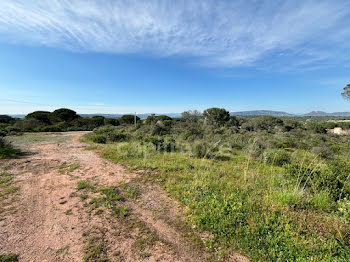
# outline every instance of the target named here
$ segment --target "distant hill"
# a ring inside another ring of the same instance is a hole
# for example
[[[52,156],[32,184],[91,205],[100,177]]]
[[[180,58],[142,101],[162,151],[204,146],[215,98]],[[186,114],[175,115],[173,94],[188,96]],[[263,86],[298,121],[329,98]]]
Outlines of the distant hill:
[[[322,111],[313,111],[306,114],[294,114],[281,111],[263,110],[255,110],[251,111],[246,111],[230,112],[230,115],[235,116],[262,116],[291,117],[328,117],[350,117],[350,112],[337,112],[329,113]],[[109,118],[119,118],[124,114],[117,114],[95,113],[93,114],[78,114],[84,117],[103,116]],[[166,115],[173,118],[181,117],[181,113],[165,113],[163,114],[154,114],[157,115]],[[136,115],[141,118],[146,118],[153,113],[144,113]],[[23,118],[26,116],[23,114],[10,114],[10,116],[17,118]]]
[[[23,118],[27,115],[23,114],[10,114],[9,116],[16,118]]]
[[[321,111],[313,111],[306,114],[294,114],[281,111],[261,110],[255,110],[251,111],[247,111],[231,112],[230,114],[234,116],[269,116],[284,117],[288,116],[301,117],[323,117],[327,116],[332,117],[332,116],[337,117],[335,116],[344,117],[350,117],[350,112],[339,112],[329,113]]]
[[[312,112],[302,115],[305,116],[346,116],[346,117],[350,116],[350,112],[339,112],[329,113],[321,111],[312,111]]]
[[[244,111],[234,112],[230,112],[231,115],[236,116],[280,116],[278,117],[285,116],[295,116],[292,114],[288,114],[290,113],[280,111],[262,110],[255,110],[253,111]]]
[[[102,114],[96,113],[94,114],[79,114],[80,116],[85,117],[102,116],[109,118],[118,118],[124,115],[125,114],[106,114],[100,113]],[[157,115],[166,115],[173,118],[177,117],[181,117],[181,114],[179,113],[165,113],[163,114],[154,114]],[[145,113],[141,114],[135,114],[142,119],[142,118],[146,118],[151,115],[153,114],[151,113]],[[133,113],[128,113],[131,114],[133,115]]]

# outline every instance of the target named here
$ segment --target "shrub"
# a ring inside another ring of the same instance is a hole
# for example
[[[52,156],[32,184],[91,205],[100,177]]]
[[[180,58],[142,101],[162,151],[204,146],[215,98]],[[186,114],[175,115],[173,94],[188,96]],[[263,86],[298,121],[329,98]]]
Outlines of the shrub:
[[[278,166],[282,166],[291,162],[291,154],[288,152],[282,149],[268,149],[263,153],[263,157],[265,162],[271,164]]]
[[[4,140],[5,139],[0,137],[0,159],[4,159],[16,157],[20,153],[19,150],[13,148],[11,144],[8,143]]]
[[[0,262],[17,262],[19,257],[19,255],[11,253],[7,253],[9,254],[4,254],[0,255]]]
[[[280,204],[294,207],[300,204],[302,200],[304,193],[304,192],[300,190],[296,190],[292,189],[294,190],[284,190],[271,193],[271,196],[274,201]]]
[[[335,200],[343,199],[344,197],[349,198],[350,196],[350,165],[347,161],[338,159],[330,162],[329,166],[316,166],[299,164],[295,163],[286,165],[287,176],[294,179],[299,186],[310,188],[314,192],[325,191],[329,193],[329,196]]]
[[[242,128],[248,131],[267,131],[271,132],[275,130],[277,127],[281,127],[283,126],[283,122],[284,121],[279,118],[271,116],[258,116],[260,117],[255,117],[248,120],[248,122],[244,123],[242,126]]]
[[[97,127],[94,123],[92,119],[90,118],[84,118],[80,117],[82,118],[77,118],[69,122],[69,126],[68,130],[75,131],[92,130]]]
[[[206,120],[207,124],[218,126],[222,126],[223,125],[227,122],[230,121],[230,115],[228,111],[222,108],[208,108],[210,109],[206,109],[203,113],[203,116]]]
[[[334,201],[333,203],[332,199],[327,191],[321,191],[312,195],[311,202],[312,206],[317,209],[320,210],[327,211],[331,209],[333,205]]]
[[[92,125],[95,127],[93,128],[99,127],[104,125],[105,119],[103,116],[93,116],[91,119]]]
[[[196,138],[203,138],[203,132],[202,128],[198,124],[194,123],[184,129],[183,136],[183,138],[186,140],[194,140]]]
[[[165,139],[161,137],[157,136],[149,136],[144,139],[143,142],[147,143],[151,143],[157,151],[162,152],[171,152],[175,151],[176,147],[175,145],[175,141],[173,138],[169,138]]]
[[[63,129],[58,125],[50,125],[48,126],[47,126],[41,129],[41,131],[46,132],[61,132],[65,130]]]
[[[80,117],[75,111],[69,109],[63,108],[53,111],[50,115],[50,119],[52,123],[63,122],[69,122]]]
[[[94,134],[96,135],[91,136],[91,138],[90,138],[93,142],[97,143],[104,144],[107,142],[107,137],[104,135]]]
[[[120,125],[120,121],[118,119],[114,118],[105,118],[104,123],[105,125],[118,126]]]
[[[23,119],[17,120],[14,126],[19,130],[25,132],[36,132],[43,128],[45,124],[42,122],[36,119],[32,118],[28,119]]]
[[[318,155],[323,158],[328,159],[332,159],[333,155],[333,152],[325,145],[321,145],[323,146],[318,146],[311,148],[311,150],[310,151],[316,155]]]
[[[171,121],[167,120],[163,121],[157,121],[157,123],[153,126],[152,130],[151,135],[155,136],[156,135],[160,136],[165,135],[170,133],[171,127]]]
[[[312,131],[316,133],[323,134],[327,133],[327,130],[325,124],[323,123],[309,122],[311,123],[308,123],[306,127],[307,127],[307,129]]]
[[[181,114],[182,116],[182,120],[188,122],[193,123],[197,122],[200,118],[201,117],[201,113],[199,111],[195,110],[188,110],[190,111],[185,111]]]
[[[326,186],[330,188],[335,199],[350,198],[350,164],[348,160],[349,159],[336,159],[332,161],[331,161],[329,165],[330,171],[331,176],[327,177],[324,182]]]
[[[5,129],[5,131],[9,134],[16,134],[21,133],[21,129],[15,126],[7,126]]]
[[[30,113],[24,118],[29,119],[36,119],[42,122],[42,123],[49,124],[51,123],[50,119],[50,115],[51,113],[47,111],[36,111],[31,113]]]
[[[0,115],[0,123],[10,124],[14,122],[16,120],[10,116],[6,115]]]
[[[192,149],[192,156],[198,158],[203,158],[221,160],[228,160],[231,158],[232,152],[232,148],[226,144],[214,143],[201,142],[197,142],[193,144]]]
[[[134,124],[135,122],[135,115],[124,115],[119,119],[122,124]],[[137,115],[136,117],[136,122],[139,122],[140,120],[140,119]]]
[[[107,133],[106,137],[107,136],[108,141],[113,142],[118,142],[125,141],[129,138],[128,137],[126,134],[114,131],[115,132]]]
[[[192,156],[198,158],[203,158],[207,156],[209,152],[209,147],[207,143],[202,143],[198,142],[200,143],[195,143],[192,148]]]
[[[106,135],[110,133],[117,132],[118,132],[119,128],[114,126],[104,126],[102,127],[96,128],[93,130],[94,134],[101,134]]]
[[[337,202],[337,210],[339,215],[342,216],[345,221],[349,221],[350,219],[350,202],[349,200],[345,198],[346,199],[342,199]]]

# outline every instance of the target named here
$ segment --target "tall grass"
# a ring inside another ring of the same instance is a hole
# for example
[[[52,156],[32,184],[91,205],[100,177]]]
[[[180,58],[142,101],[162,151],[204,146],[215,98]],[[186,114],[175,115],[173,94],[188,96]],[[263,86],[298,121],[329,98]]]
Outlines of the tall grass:
[[[159,153],[155,148],[142,145],[136,142],[100,146],[100,150],[105,158],[124,164],[132,169],[147,169],[159,171],[147,178],[153,181],[161,183],[171,196],[179,200],[188,209],[187,220],[201,231],[210,232],[212,237],[205,240],[207,248],[224,256],[233,251],[240,251],[255,261],[350,261],[349,234],[349,223],[334,215],[333,201],[326,192],[315,193],[306,189],[309,178],[301,178],[306,175],[301,172],[296,180],[285,180],[285,168],[259,161],[250,156],[240,153],[233,155],[230,161],[222,161],[204,158],[198,159],[179,152],[165,152]],[[302,160],[302,165],[312,166],[311,170],[318,169],[318,164],[310,164],[316,161]]]

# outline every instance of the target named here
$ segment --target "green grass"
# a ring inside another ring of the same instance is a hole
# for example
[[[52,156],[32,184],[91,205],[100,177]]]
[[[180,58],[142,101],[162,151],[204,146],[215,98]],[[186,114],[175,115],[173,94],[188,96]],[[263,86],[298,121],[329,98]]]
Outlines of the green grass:
[[[127,197],[133,200],[136,200],[139,196],[141,194],[141,190],[138,186],[131,183],[122,183],[120,186],[120,187],[123,191],[123,194]]]
[[[8,254],[1,254],[0,257],[0,262],[16,262],[18,261],[18,257],[20,257],[16,254],[10,253]]]
[[[68,174],[68,175],[72,173],[74,171],[80,168],[80,164],[76,162],[71,164],[66,164],[68,163],[64,162],[59,166],[58,171],[61,174]]]
[[[18,199],[17,196],[16,192],[20,191],[20,187],[14,185],[14,175],[7,172],[0,172],[0,219],[1,219],[6,216],[9,212],[14,212],[16,211],[13,207],[14,202]]]
[[[0,159],[5,159],[14,158],[18,156],[19,154],[20,156],[20,151],[11,147],[1,147],[0,150]]]
[[[88,189],[92,189],[95,187],[88,182],[84,180],[80,180],[82,181],[78,181],[77,185],[77,189],[80,190]]]
[[[18,186],[14,186],[13,183],[13,175],[9,173],[5,172],[1,172],[0,175],[0,201],[1,201],[8,198],[8,197],[16,192],[20,189]]]
[[[86,247],[86,254],[83,259],[84,262],[105,262],[110,261],[105,257],[104,256],[105,251],[106,253],[106,248],[104,243],[103,242],[99,240],[94,238],[90,238]]]
[[[86,244],[84,248],[85,252],[85,254],[82,261],[85,262],[105,262],[109,261],[107,257],[107,248],[104,237],[104,233],[103,229],[97,229],[89,233],[90,237],[88,239]]]
[[[27,146],[38,143],[44,143],[48,142],[53,143],[62,143],[67,141],[72,138],[68,136],[67,136],[48,134],[50,133],[26,133],[26,134],[19,136],[10,136],[6,137],[7,140],[11,142],[14,146],[19,146],[19,147],[23,146]]]
[[[15,158],[21,154],[20,150],[16,149],[9,143],[0,136],[0,160],[3,159]]]
[[[199,230],[211,233],[212,237],[206,241],[207,248],[213,252],[221,252],[223,256],[235,251],[245,254],[254,261],[350,261],[350,250],[349,246],[350,238],[348,221],[341,220],[333,211],[329,211],[329,199],[325,193],[313,194],[307,190],[295,190],[295,184],[285,179],[285,168],[253,160],[238,152],[228,161],[221,161],[193,158],[181,153],[160,153],[147,149],[140,150],[135,142],[100,146],[104,158],[124,164],[131,169],[154,170],[147,178],[155,182],[159,182],[171,195],[187,207],[187,221]]]
[[[129,207],[119,204],[124,201],[123,197],[120,193],[117,188],[113,187],[99,187],[96,185],[92,185],[88,182],[83,180],[82,181],[78,181],[77,186],[77,190],[85,190],[86,194],[80,195],[81,200],[85,200],[90,196],[86,193],[90,192],[99,193],[100,196],[91,198],[88,203],[90,207],[90,210],[95,210],[102,206],[110,210],[114,216],[120,217],[124,217],[128,216],[129,212]]]

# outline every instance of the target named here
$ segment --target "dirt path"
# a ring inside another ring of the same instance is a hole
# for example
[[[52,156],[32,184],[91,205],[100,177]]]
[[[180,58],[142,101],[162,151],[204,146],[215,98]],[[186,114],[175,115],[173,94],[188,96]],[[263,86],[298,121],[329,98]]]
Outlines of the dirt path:
[[[204,261],[209,260],[209,256],[190,241],[185,229],[182,233],[178,225],[182,223],[180,206],[172,200],[156,185],[139,186],[130,182],[138,178],[139,174],[130,174],[121,166],[104,160],[94,152],[83,150],[87,145],[78,141],[84,132],[71,132],[69,133],[51,135],[41,134],[48,141],[34,142],[24,146],[25,150],[33,153],[25,157],[18,159],[0,162],[0,170],[14,175],[14,182],[20,189],[17,195],[12,200],[11,205],[5,208],[0,217],[0,254],[12,252],[19,255],[19,261],[160,261]],[[114,206],[101,197],[99,192],[96,188],[106,187],[115,188],[122,185],[125,192],[130,193],[130,197],[124,197]],[[126,214],[117,216],[107,209],[124,211]],[[89,186],[82,185],[77,189],[78,181],[87,182]],[[236,256],[233,261],[238,260]]]

